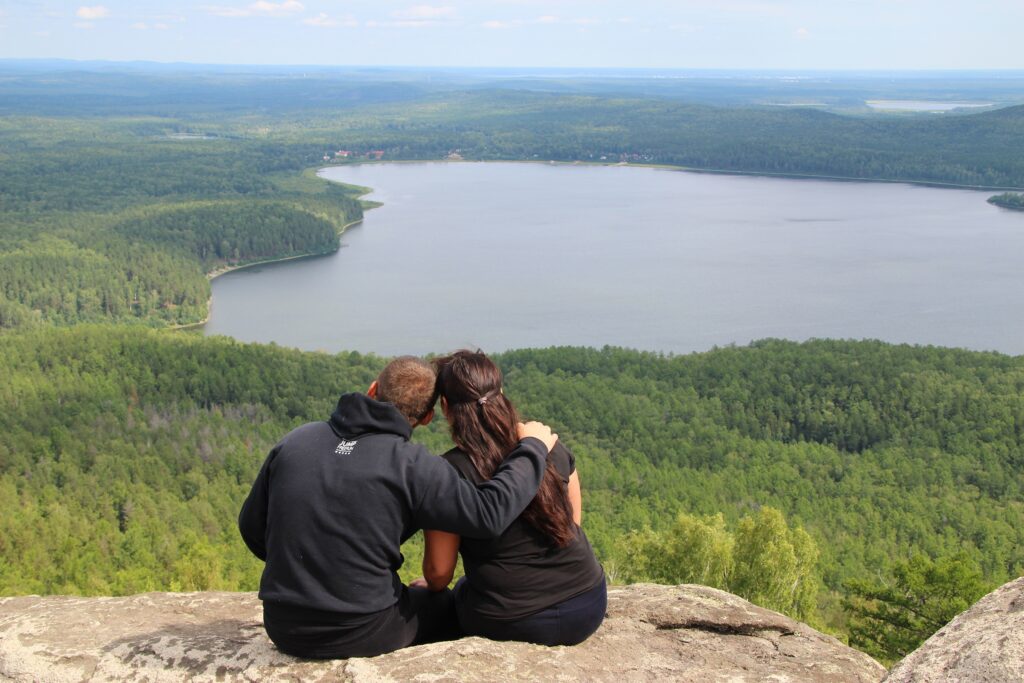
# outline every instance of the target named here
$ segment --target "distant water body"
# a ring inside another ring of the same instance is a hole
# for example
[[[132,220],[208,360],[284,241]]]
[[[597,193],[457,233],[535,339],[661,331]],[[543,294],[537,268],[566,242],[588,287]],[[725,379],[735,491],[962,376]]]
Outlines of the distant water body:
[[[993,102],[949,102],[918,100],[869,100],[865,103],[870,107],[876,109],[894,111],[939,112],[945,112],[960,108],[981,108],[994,106]]]
[[[647,168],[506,163],[404,163],[335,167],[320,172],[326,178],[375,188],[370,198],[384,203],[343,235],[337,254],[237,271],[214,280],[212,318],[205,332],[313,350],[353,350],[384,354],[444,352],[465,346],[489,351],[554,345],[619,346],[667,352],[689,352],[762,338],[866,338],[1024,354],[1024,215],[986,204],[988,193],[901,185],[713,175]]]

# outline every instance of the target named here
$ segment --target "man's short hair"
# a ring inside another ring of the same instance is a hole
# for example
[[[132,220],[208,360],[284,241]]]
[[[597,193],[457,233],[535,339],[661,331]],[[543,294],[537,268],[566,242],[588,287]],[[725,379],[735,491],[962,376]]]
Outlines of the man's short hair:
[[[378,377],[377,400],[394,404],[412,425],[422,420],[436,403],[436,373],[432,366],[420,358],[409,356],[402,356],[394,359],[387,365]]]

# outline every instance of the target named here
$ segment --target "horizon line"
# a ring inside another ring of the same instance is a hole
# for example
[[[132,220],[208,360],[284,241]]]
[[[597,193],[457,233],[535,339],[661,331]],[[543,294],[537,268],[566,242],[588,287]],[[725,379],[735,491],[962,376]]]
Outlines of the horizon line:
[[[140,59],[118,60],[89,58],[85,59],[62,57],[0,57],[0,63],[26,63],[40,65],[56,63],[65,63],[84,66],[89,65],[125,66],[138,65],[234,68],[287,69],[316,69],[320,70],[343,69],[397,70],[412,71],[521,71],[538,72],[561,71],[612,72],[648,73],[652,72],[721,74],[752,73],[858,74],[974,74],[987,73],[1010,74],[1024,76],[1024,67],[980,67],[960,68],[938,67],[909,67],[885,69],[854,67],[811,68],[801,67],[700,67],[636,66],[574,66],[570,65],[544,66],[513,65],[509,66],[483,65],[453,65],[361,64],[295,63],[218,62]]]

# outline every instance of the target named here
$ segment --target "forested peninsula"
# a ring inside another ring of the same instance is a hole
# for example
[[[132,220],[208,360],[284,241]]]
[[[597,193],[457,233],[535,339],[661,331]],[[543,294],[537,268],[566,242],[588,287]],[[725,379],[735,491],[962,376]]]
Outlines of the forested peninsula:
[[[239,505],[268,449],[288,428],[327,416],[340,392],[364,390],[385,362],[374,355],[306,353],[154,328],[198,322],[206,315],[210,271],[263,260],[332,252],[343,227],[362,216],[364,189],[326,183],[312,171],[321,164],[447,158],[664,164],[702,169],[1012,188],[1024,188],[1024,160],[1016,152],[1024,127],[1024,106],[946,117],[857,117],[828,112],[700,103],[640,94],[428,87],[417,83],[227,74],[27,72],[0,66],[0,287],[0,593],[126,594],[152,590],[254,590],[261,569],[239,540],[234,524]],[[1024,359],[997,354],[872,342],[769,340],[682,357],[621,349],[556,348],[499,354],[510,394],[525,415],[550,422],[576,453],[585,491],[587,532],[613,581],[699,582],[724,588],[828,630],[883,659],[896,659],[987,590],[1024,570]],[[450,443],[440,423],[415,437],[439,452]],[[418,539],[406,546],[406,580],[416,573]]]
[[[1024,194],[1018,193],[1003,193],[998,195],[993,196],[988,199],[989,203],[1004,208],[1021,211],[1024,211]]]

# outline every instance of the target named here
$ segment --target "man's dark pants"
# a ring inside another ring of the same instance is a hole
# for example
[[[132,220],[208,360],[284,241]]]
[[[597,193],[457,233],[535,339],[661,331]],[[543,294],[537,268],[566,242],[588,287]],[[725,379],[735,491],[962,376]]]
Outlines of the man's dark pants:
[[[269,637],[281,651],[298,657],[322,659],[375,656],[412,645],[455,639],[461,636],[455,612],[453,594],[449,589],[435,593],[420,587],[403,587],[399,602],[379,612],[362,615],[349,615],[298,608],[264,601],[264,624]]]

